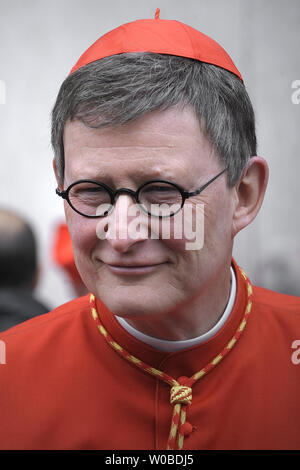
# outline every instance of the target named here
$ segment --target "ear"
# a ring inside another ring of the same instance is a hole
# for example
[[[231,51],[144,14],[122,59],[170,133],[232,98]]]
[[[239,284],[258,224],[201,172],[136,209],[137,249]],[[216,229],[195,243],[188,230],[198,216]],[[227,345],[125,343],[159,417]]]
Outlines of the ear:
[[[263,201],[268,181],[269,171],[267,163],[261,156],[253,156],[245,169],[241,178],[235,189],[235,208],[233,216],[232,237],[233,237],[241,230],[251,223],[258,213]]]
[[[54,156],[53,161],[53,168],[55,175],[55,176],[59,189],[63,189],[63,183],[60,178],[58,174],[56,163],[56,160]]]

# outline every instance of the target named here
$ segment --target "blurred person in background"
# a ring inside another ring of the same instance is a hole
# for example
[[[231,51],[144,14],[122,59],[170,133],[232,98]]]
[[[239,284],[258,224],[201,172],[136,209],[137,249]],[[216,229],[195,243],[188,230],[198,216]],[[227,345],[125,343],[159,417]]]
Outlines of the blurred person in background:
[[[38,281],[39,269],[38,264],[36,238],[30,225],[20,216],[10,210],[0,209],[0,331],[5,330],[32,317],[49,312],[48,308],[35,298],[34,291]]]

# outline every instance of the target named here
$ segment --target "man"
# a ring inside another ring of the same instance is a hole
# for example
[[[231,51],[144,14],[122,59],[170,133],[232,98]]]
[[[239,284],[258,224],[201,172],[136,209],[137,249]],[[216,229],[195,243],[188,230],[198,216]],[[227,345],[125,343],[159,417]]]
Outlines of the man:
[[[257,156],[253,110],[240,74],[226,52],[214,41],[182,23],[160,19],[158,11],[154,20],[141,20],[121,26],[102,37],[83,54],[61,87],[53,112],[52,139],[55,154],[54,167],[58,185],[57,194],[62,197],[78,270],[91,294],[64,305],[47,315],[14,329],[2,337],[7,349],[7,364],[0,369],[5,390],[1,403],[2,428],[0,441],[2,448],[71,449],[294,449],[300,446],[299,371],[292,358],[294,341],[300,338],[299,316],[300,300],[252,286],[246,275],[232,259],[233,237],[256,217],[262,203],[268,179],[268,168],[265,160]]]
[[[7,209],[1,209],[0,212],[0,330],[3,331],[29,319],[34,316],[46,313],[48,309],[34,297],[34,289],[37,283],[39,271],[38,265],[36,240],[32,229],[28,223],[19,215]]]

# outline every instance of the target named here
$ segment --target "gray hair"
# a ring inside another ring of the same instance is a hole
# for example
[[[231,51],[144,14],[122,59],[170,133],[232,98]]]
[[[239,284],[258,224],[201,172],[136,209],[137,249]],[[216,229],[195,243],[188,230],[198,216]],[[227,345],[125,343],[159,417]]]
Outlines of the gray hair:
[[[58,175],[62,183],[64,178],[64,147],[63,138],[64,126],[68,120],[78,119],[89,127],[98,128],[106,126],[120,126],[155,110],[164,110],[170,107],[191,105],[199,119],[201,126],[221,161],[228,169],[228,184],[233,187],[240,178],[243,170],[252,155],[256,155],[256,141],[254,112],[247,92],[241,80],[233,73],[213,65],[182,57],[144,52],[146,53],[129,53],[112,56],[96,61],[82,67],[66,78],[61,87],[52,114],[52,131],[51,140],[55,155]]]

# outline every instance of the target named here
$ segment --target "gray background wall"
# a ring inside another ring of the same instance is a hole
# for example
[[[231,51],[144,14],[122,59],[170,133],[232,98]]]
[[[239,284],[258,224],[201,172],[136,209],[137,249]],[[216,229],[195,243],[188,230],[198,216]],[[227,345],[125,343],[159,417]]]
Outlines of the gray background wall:
[[[299,148],[300,104],[292,103],[292,83],[300,78],[300,0],[189,0],[125,0],[0,0],[0,84],[5,83],[5,104],[0,100],[0,205],[22,212],[33,225],[39,240],[39,250],[42,272],[36,294],[52,307],[72,298],[73,292],[67,279],[50,258],[54,227],[64,216],[61,202],[54,194],[56,185],[52,170],[52,153],[50,145],[50,112],[60,85],[82,52],[102,34],[122,23],[142,18],[153,18],[156,7],[161,9],[161,18],[180,20],[213,37],[229,52],[243,76],[256,111],[259,154],[267,158],[270,168],[270,182],[262,210],[254,223],[237,237],[234,254],[238,262],[246,271],[254,283],[283,292],[300,295],[299,186],[300,167]]]

